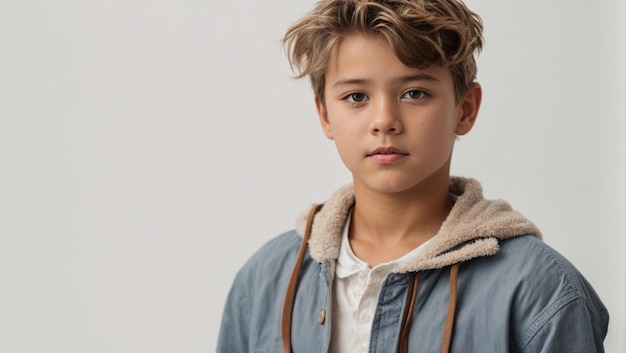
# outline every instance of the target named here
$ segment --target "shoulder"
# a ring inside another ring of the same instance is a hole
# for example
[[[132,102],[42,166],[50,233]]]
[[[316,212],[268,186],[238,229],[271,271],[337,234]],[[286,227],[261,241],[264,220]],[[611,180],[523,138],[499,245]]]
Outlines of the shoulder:
[[[579,271],[570,261],[557,251],[541,240],[531,236],[524,236],[500,241],[500,251],[496,256],[498,260],[502,260],[502,264],[510,270],[515,269],[518,276],[526,281],[530,284],[541,286],[540,288],[546,288],[559,289],[565,292],[575,292],[582,297],[587,298],[595,297],[595,292],[590,293],[591,286],[589,283]]]
[[[519,281],[523,281],[517,289],[522,289],[528,287],[544,295],[565,295],[572,292],[574,297],[581,298],[591,303],[600,301],[590,284],[573,264],[561,254],[543,241],[532,236],[522,236],[500,241],[500,250],[494,259],[502,266],[504,271],[509,271],[509,277],[515,278]],[[593,307],[595,312],[598,308]]]
[[[258,341],[258,333],[264,330],[272,330],[278,326],[285,288],[302,239],[295,231],[289,231],[270,240],[266,243],[253,254],[238,272],[230,290],[224,310],[218,349],[225,352],[237,351],[238,352],[247,351],[247,347]]]
[[[257,262],[270,260],[283,253],[291,253],[294,248],[297,252],[301,244],[303,238],[294,230],[290,230],[271,239],[259,248],[251,257],[248,262]]]
[[[566,326],[582,332],[595,332],[594,337],[605,337],[608,321],[608,312],[591,285],[571,262],[543,241],[531,236],[523,236],[500,241],[500,252],[492,258],[493,264],[497,264],[495,271],[500,279],[498,285],[506,289],[510,295],[510,313],[515,329],[518,333],[517,340],[518,347],[524,347],[536,340],[544,341]]]
[[[268,275],[286,270],[290,270],[295,260],[300,246],[302,242],[302,237],[296,231],[291,230],[273,238],[260,247],[247,261],[239,271],[238,277],[254,276],[260,273]]]

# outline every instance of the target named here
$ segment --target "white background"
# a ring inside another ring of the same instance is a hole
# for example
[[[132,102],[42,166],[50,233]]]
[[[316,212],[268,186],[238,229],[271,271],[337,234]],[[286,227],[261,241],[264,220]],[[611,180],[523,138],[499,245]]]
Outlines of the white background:
[[[319,128],[308,83],[293,81],[279,41],[287,27],[312,7],[313,1],[118,0],[92,1],[0,0],[0,352],[213,352],[223,304],[235,272],[259,245],[293,226],[294,218],[311,203],[321,201],[351,179]],[[608,352],[626,352],[626,230],[625,226],[626,2],[622,0],[584,1],[575,0],[527,1],[468,0],[468,4],[485,19],[486,48],[479,60],[479,79],[484,89],[484,103],[475,129],[456,145],[453,173],[480,179],[488,198],[503,198],[542,227],[547,242],[568,257],[594,285],[612,314],[606,346]]]

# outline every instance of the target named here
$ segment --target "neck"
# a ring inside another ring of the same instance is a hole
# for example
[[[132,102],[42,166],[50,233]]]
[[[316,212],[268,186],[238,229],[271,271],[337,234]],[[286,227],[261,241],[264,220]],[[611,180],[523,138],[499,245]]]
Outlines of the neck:
[[[366,241],[382,247],[398,244],[406,244],[419,245],[433,237],[437,232],[447,217],[452,205],[448,190],[448,178],[436,178],[431,181],[425,181],[426,185],[421,185],[405,192],[399,193],[378,193],[355,185],[355,205],[352,219],[350,235],[352,239]]]

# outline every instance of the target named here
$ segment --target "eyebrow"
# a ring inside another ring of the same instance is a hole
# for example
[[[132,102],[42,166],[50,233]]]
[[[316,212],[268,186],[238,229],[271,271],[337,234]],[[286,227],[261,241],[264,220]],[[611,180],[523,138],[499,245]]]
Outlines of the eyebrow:
[[[420,81],[439,82],[440,80],[433,76],[423,73],[408,75],[397,78],[392,81],[399,83],[405,83],[415,81]],[[366,84],[370,82],[370,80],[366,79],[352,78],[336,81],[332,86],[333,90],[339,88],[343,86],[352,85]]]

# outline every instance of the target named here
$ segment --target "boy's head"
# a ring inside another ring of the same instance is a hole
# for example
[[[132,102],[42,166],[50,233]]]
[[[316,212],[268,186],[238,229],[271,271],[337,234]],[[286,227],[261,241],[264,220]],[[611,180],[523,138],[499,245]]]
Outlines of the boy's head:
[[[399,60],[409,67],[423,68],[433,65],[443,66],[450,70],[453,77],[455,96],[458,101],[464,94],[476,77],[476,65],[474,54],[482,49],[482,20],[459,0],[321,0],[313,10],[289,29],[284,38],[285,44],[291,65],[297,69],[299,78],[309,76],[316,97],[320,102],[324,102],[325,77],[331,52],[347,35],[361,34],[381,37],[389,43]]]

